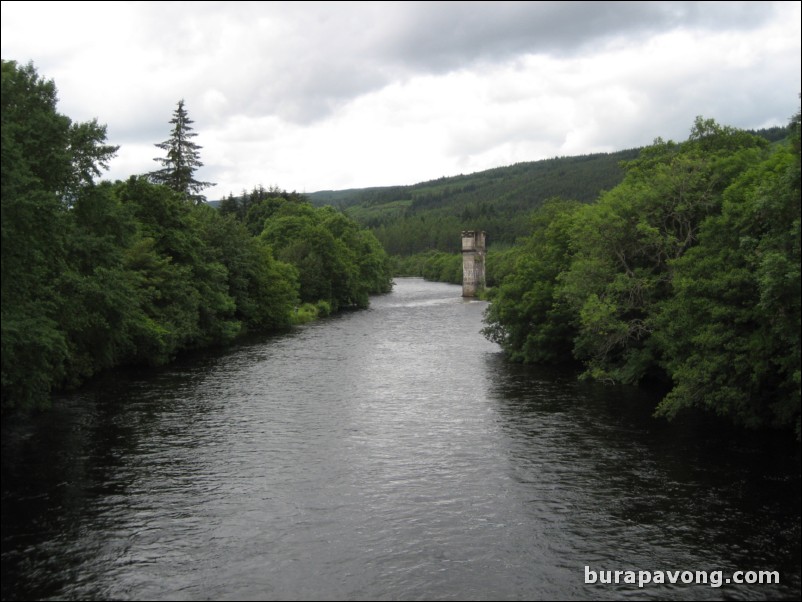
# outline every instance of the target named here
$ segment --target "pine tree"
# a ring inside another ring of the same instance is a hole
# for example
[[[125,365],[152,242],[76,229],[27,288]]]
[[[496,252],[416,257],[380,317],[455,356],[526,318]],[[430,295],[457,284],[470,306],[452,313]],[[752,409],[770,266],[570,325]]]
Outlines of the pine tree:
[[[173,115],[173,119],[169,122],[173,127],[170,138],[163,142],[154,145],[167,152],[166,158],[154,158],[154,160],[162,164],[163,168],[147,174],[151,181],[158,184],[163,184],[176,191],[185,195],[187,199],[199,204],[205,201],[205,197],[199,194],[200,191],[216,184],[196,180],[193,176],[196,169],[203,166],[200,158],[199,151],[202,147],[191,140],[197,135],[192,128],[193,121],[189,118],[184,106],[184,100],[181,98]]]

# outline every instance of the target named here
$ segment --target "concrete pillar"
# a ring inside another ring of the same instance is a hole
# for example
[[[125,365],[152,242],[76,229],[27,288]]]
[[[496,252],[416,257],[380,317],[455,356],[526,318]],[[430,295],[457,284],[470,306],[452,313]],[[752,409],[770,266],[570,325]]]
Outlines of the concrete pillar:
[[[462,231],[463,280],[463,297],[476,297],[485,287],[485,265],[486,243],[486,233],[483,231]]]

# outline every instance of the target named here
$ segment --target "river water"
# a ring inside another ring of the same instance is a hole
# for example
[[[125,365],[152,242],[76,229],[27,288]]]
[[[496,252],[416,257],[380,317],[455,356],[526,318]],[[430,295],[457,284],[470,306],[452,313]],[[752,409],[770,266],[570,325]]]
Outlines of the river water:
[[[800,467],[798,446],[785,438],[732,433],[698,417],[666,425],[649,417],[656,399],[641,391],[577,383],[573,374],[507,364],[497,348],[479,334],[485,302],[462,300],[459,287],[400,278],[391,294],[374,298],[370,310],[343,314],[300,327],[288,334],[254,339],[224,351],[195,355],[159,371],[119,372],[97,380],[80,392],[58,398],[54,410],[41,415],[4,421],[2,437],[2,599],[439,599],[795,599],[800,593]],[[687,584],[646,585],[585,583],[607,570],[654,571],[720,571],[724,580],[736,571],[779,571],[779,585]]]

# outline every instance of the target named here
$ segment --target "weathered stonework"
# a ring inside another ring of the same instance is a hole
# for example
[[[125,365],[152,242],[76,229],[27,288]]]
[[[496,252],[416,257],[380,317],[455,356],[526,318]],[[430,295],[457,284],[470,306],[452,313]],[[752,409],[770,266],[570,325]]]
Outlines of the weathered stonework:
[[[483,231],[462,231],[463,282],[463,297],[476,297],[485,287],[485,265],[486,243],[486,233]]]

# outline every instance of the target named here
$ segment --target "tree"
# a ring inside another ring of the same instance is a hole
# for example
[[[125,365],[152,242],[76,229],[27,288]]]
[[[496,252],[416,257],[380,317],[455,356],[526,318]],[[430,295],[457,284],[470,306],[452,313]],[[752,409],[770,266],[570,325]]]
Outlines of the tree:
[[[54,81],[41,78],[31,62],[22,67],[14,61],[2,61],[1,105],[2,163],[0,171],[0,221],[2,233],[2,275],[0,279],[0,302],[2,317],[1,392],[3,407],[45,404],[51,387],[62,379],[66,371],[70,342],[60,320],[69,304],[60,289],[63,276],[72,270],[69,233],[76,218],[75,201],[94,192],[93,179],[115,154],[117,147],[105,144],[105,128],[95,121],[76,123],[57,111],[57,93]]]
[[[305,303],[324,302],[334,310],[345,307],[365,308],[369,304],[369,295],[390,291],[391,281],[388,258],[375,236],[360,229],[356,222],[331,207],[314,208],[309,202],[300,202],[290,194],[288,199],[269,198],[262,202],[272,205],[259,238],[271,247],[278,260],[292,265],[298,270],[300,299]]]
[[[533,214],[531,222],[532,234],[523,240],[513,249],[514,266],[509,275],[491,291],[492,304],[486,309],[483,334],[490,340],[499,344],[509,358],[518,361],[538,363],[559,363],[569,360],[576,331],[576,321],[570,307],[557,293],[559,275],[569,268],[571,262],[570,247],[574,216],[582,207],[579,202],[551,199]]]
[[[658,407],[658,414],[671,417],[689,406],[706,408],[748,426],[794,426],[800,437],[800,305],[800,186],[799,113],[792,124],[792,145],[779,145],[770,156],[743,173],[724,193],[722,212],[705,220],[699,228],[699,245],[672,263],[674,295],[663,302],[656,321],[658,338],[663,351],[663,361],[674,382],[674,388]]]
[[[205,202],[205,197],[198,193],[204,189],[215,185],[215,183],[199,181],[193,177],[196,170],[204,165],[200,160],[199,151],[202,147],[191,140],[198,135],[193,132],[192,124],[195,122],[189,118],[184,106],[184,100],[181,98],[170,122],[173,126],[170,138],[163,142],[154,145],[167,152],[166,158],[154,158],[154,160],[162,164],[163,168],[148,174],[149,179],[155,183],[165,185],[198,204]]]
[[[560,295],[573,309],[579,320],[579,329],[575,341],[574,356],[587,366],[586,375],[595,379],[633,384],[648,378],[664,378],[663,370],[659,366],[660,350],[652,336],[655,326],[654,319],[660,303],[672,295],[672,263],[697,244],[699,226],[709,216],[721,213],[723,191],[746,170],[764,157],[768,144],[765,140],[703,118],[697,118],[688,141],[679,145],[659,140],[628,165],[624,181],[615,188],[603,194],[596,204],[583,207],[576,215],[571,242],[572,256],[570,268],[560,275]]]

